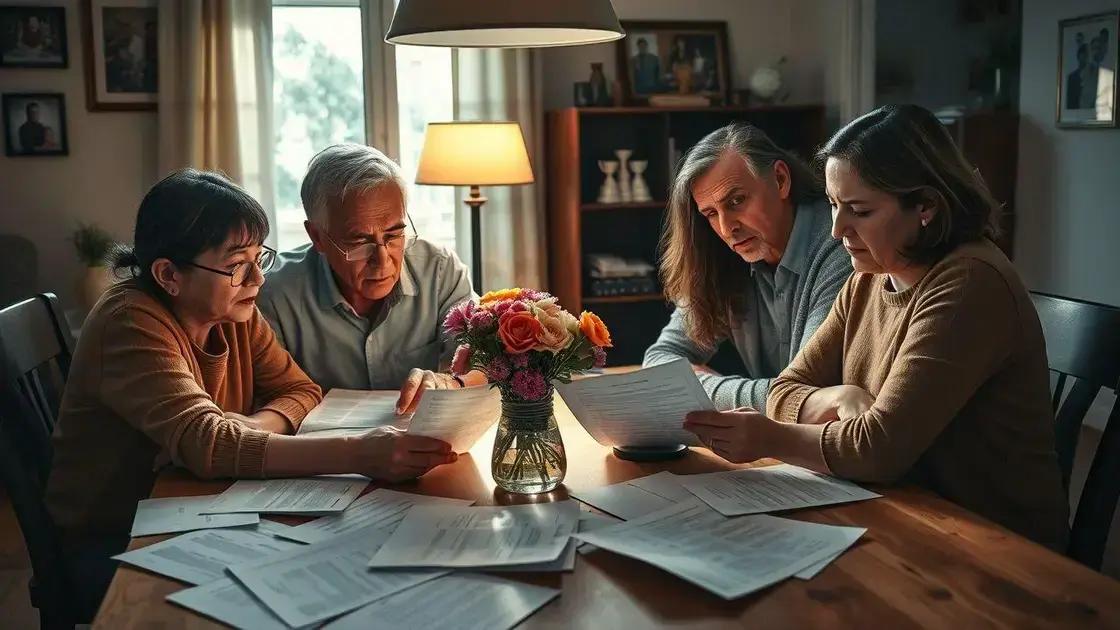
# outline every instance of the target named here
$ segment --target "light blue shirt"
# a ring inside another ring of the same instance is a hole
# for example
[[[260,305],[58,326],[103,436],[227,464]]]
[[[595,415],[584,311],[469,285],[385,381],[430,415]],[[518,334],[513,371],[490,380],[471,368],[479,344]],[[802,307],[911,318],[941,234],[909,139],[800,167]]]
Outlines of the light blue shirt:
[[[258,306],[296,362],[325,391],[335,387],[351,389],[398,389],[412,368],[435,370],[446,369],[454,353],[455,343],[443,336],[442,323],[449,309],[464,299],[474,297],[466,267],[450,250],[419,239],[405,253],[400,279],[371,320],[358,315],[343,296],[327,260],[310,245],[280,254],[259,295]]]

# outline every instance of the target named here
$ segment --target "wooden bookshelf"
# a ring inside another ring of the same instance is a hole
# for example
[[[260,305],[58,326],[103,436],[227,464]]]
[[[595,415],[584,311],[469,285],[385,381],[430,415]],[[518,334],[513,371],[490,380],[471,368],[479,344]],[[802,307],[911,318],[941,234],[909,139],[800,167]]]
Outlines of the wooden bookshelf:
[[[683,154],[706,134],[733,121],[749,122],[765,130],[778,144],[808,157],[825,138],[824,109],[821,105],[682,108],[642,107],[604,107],[568,108],[547,112],[547,198],[550,290],[573,313],[592,306],[612,330],[614,347],[607,357],[611,365],[637,363],[668,320],[671,309],[660,292],[640,295],[594,297],[583,294],[589,279],[583,257],[589,254],[602,253],[646,260],[656,265],[660,238],[671,180],[670,147]],[[601,204],[596,201],[603,178],[596,160],[615,159],[615,149],[632,149],[634,158],[650,161],[644,175],[655,201],[634,203]]]

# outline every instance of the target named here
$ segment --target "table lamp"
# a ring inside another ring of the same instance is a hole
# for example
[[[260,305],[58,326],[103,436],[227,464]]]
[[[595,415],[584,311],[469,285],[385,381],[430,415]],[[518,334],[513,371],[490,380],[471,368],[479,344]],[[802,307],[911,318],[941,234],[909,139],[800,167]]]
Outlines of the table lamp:
[[[472,122],[471,121],[428,123],[420,156],[415,183],[429,185],[470,186],[470,195],[464,201],[471,209],[472,269],[472,282],[476,292],[482,293],[482,259],[480,210],[487,200],[480,192],[480,186],[533,184],[534,178],[520,126],[517,122],[491,121]]]

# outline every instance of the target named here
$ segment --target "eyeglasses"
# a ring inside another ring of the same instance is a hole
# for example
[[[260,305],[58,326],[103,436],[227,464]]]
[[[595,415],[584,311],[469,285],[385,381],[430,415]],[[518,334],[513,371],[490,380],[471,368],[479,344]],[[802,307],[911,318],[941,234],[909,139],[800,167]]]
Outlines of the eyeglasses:
[[[392,234],[384,237],[382,242],[370,241],[355,246],[349,249],[345,249],[341,246],[323,229],[322,233],[331,244],[344,255],[344,259],[351,262],[365,260],[373,257],[379,247],[383,247],[392,252],[402,252],[410,248],[418,237],[410,216],[405,230],[398,234]]]
[[[247,261],[236,264],[231,271],[217,269],[191,262],[185,264],[217,274],[229,277],[232,287],[240,287],[247,280],[254,265],[259,268],[262,274],[270,270],[274,265],[276,258],[276,251],[269,247],[263,245],[262,250],[255,261],[251,262]]]

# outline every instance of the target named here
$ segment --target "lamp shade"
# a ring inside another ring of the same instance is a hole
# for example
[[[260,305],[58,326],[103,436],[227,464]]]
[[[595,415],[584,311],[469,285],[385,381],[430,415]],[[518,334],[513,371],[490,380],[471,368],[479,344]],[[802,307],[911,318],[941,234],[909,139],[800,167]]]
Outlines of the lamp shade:
[[[577,45],[608,42],[622,38],[625,34],[609,0],[400,0],[385,39],[387,43],[395,44],[474,48],[529,48]]]
[[[424,184],[468,186],[493,185],[512,185],[533,183],[534,179],[520,125],[516,122],[442,122],[428,124],[417,170],[416,183]]]

